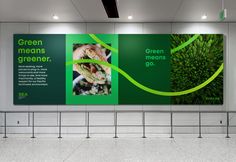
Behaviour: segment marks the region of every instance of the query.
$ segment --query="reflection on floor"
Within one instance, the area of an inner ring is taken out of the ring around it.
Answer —
[[[32,139],[26,136],[20,137],[17,135],[12,135],[6,139],[0,138],[0,162],[236,162],[236,136],[231,135],[231,138],[227,139],[220,135],[206,135],[201,139],[195,137],[197,136],[178,135],[173,139],[166,137],[149,137],[144,139],[137,137],[121,137],[117,139],[109,137],[93,137],[89,139],[78,137],[65,136],[61,139],[53,137],[46,137],[42,135],[34,139]]]

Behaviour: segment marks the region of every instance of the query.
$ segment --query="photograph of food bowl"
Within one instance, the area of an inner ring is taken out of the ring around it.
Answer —
[[[77,63],[73,64],[73,94],[76,95],[107,95],[111,94],[111,68],[103,65],[101,65],[94,63]],[[74,61],[82,59],[90,59],[102,61],[111,63],[111,51],[103,47],[99,44],[73,44],[73,61]]]

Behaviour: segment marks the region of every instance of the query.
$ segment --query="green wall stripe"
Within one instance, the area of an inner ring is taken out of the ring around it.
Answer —
[[[209,78],[206,81],[199,85],[190,89],[177,92],[167,92],[155,90],[145,86],[141,84],[134,79],[128,74],[124,71],[118,67],[111,64],[110,63],[97,60],[87,59],[80,59],[82,60],[78,60],[67,62],[66,65],[76,64],[83,63],[94,63],[104,65],[109,67],[118,72],[122,75],[134,85],[141,89],[145,91],[156,95],[167,96],[178,96],[187,94],[192,93],[200,89],[201,89],[207,85],[215,79],[223,70],[224,64],[222,63],[221,65],[215,73]]]
[[[173,49],[171,49],[171,53],[174,53],[182,49],[183,48],[184,48],[190,44],[200,36],[200,34],[196,34],[187,41],[183,43],[177,47]],[[104,47],[116,53],[118,53],[118,49],[116,49],[108,45],[101,40],[94,34],[89,34],[90,37],[98,43],[102,45]]]
[[[108,45],[101,40],[96,36],[94,35],[96,34],[90,34],[88,35],[98,43],[107,49],[111,50],[113,52],[118,53],[118,50]]]
[[[171,49],[171,53],[174,53],[184,48],[190,44],[200,36],[200,34],[196,34],[187,41],[183,43],[177,47],[173,49]]]

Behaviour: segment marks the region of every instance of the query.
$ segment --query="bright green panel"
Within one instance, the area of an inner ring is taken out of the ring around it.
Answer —
[[[66,67],[66,104],[118,104],[118,72],[117,72],[113,70],[111,72],[111,93],[106,95],[96,95],[98,94],[92,95],[75,95],[75,93],[73,93],[73,65],[69,63]],[[66,35],[66,62],[69,62],[73,61],[73,44],[97,44],[97,42],[88,34],[80,34],[76,35],[72,34],[74,35]],[[100,39],[107,44],[111,45],[112,48],[118,48],[118,35],[114,34],[96,34],[95,36]],[[118,53],[114,52],[111,52],[111,63],[114,65],[118,66]]]

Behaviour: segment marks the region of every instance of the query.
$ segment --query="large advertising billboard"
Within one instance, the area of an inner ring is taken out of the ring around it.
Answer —
[[[187,104],[194,105],[200,105],[223,104],[223,88],[224,46],[223,35],[219,34],[14,34],[14,105],[78,105],[82,104],[109,105],[126,105],[130,104],[135,105],[139,104],[148,105],[183,105]]]

